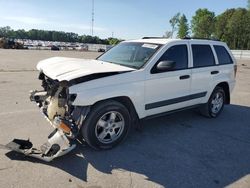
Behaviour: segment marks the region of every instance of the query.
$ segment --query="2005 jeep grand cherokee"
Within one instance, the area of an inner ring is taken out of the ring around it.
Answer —
[[[38,63],[37,68],[40,72],[39,77],[42,83],[43,91],[32,91],[30,98],[37,103],[44,115],[56,129],[50,135],[48,141],[38,149],[32,148],[32,143],[28,141],[13,140],[18,147],[8,146],[14,150],[47,161],[71,151],[76,145],[75,141],[80,135],[92,148],[103,149],[111,148],[121,142],[127,135],[132,124],[136,124],[138,120],[192,107],[198,107],[203,115],[213,118],[217,117],[223,109],[224,104],[230,104],[230,94],[235,84],[236,62],[229,49],[225,43],[211,40],[185,39],[144,38],[139,40],[127,41],[121,43],[94,60],[56,57],[44,60]]]

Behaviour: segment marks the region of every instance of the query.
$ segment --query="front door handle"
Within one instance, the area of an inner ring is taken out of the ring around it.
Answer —
[[[218,71],[212,71],[211,73],[212,75],[217,74],[220,72]]]
[[[188,79],[190,78],[190,75],[185,75],[178,77],[181,79],[179,80]]]

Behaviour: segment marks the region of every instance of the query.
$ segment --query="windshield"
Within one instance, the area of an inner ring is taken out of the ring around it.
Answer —
[[[114,47],[99,57],[98,60],[104,61],[129,67],[135,68],[136,69],[140,69],[150,58],[159,48],[161,46],[158,44],[140,43],[138,42],[123,42]]]

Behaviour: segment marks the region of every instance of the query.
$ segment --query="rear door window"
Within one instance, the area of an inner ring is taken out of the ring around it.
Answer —
[[[193,61],[193,67],[202,67],[211,66],[215,65],[215,61],[213,53],[211,48],[210,45],[198,45],[194,44],[193,46],[192,44]]]
[[[232,64],[233,62],[231,57],[228,52],[224,46],[214,45],[214,48],[216,52],[218,58],[219,64]]]

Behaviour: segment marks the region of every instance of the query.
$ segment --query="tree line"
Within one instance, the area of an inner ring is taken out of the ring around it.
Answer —
[[[172,29],[171,31],[167,31],[164,36],[169,38],[173,37],[174,32],[177,32],[177,38],[183,38],[190,35],[195,38],[200,38],[217,39],[226,42],[231,49],[250,50],[250,0],[248,0],[248,9],[242,8],[232,9],[228,9],[221,14],[216,16],[214,12],[210,11],[207,9],[198,9],[195,14],[192,18],[190,25],[185,15],[178,13],[172,17],[169,21]]]
[[[28,31],[23,30],[25,29],[14,30],[10,28],[12,27],[7,26],[5,27],[0,27],[0,38],[2,37],[6,38],[15,39],[25,39],[36,40],[49,41],[70,42],[88,43],[95,44],[100,44],[113,45],[118,44],[121,40],[116,38],[112,38],[102,39],[96,36],[84,35],[79,35],[75,33],[71,32],[55,31],[40,30],[36,29],[32,29]]]

